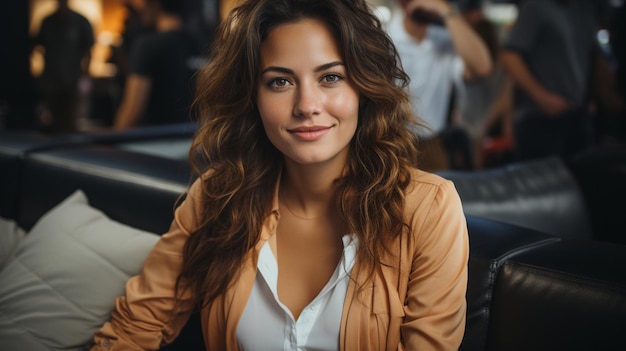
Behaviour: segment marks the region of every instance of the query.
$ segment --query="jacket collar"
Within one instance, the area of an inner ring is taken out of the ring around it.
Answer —
[[[274,192],[272,200],[271,210],[270,212],[264,221],[261,234],[260,239],[256,246],[258,252],[265,243],[267,241],[276,233],[277,226],[280,219],[279,203],[278,196],[281,179],[282,172],[281,172],[274,187]]]

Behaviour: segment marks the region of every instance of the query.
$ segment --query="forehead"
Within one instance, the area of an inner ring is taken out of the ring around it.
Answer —
[[[262,65],[271,63],[268,61],[302,61],[300,62],[320,60],[325,61],[330,59],[335,60],[340,60],[341,58],[337,42],[327,25],[321,20],[307,18],[299,21],[282,24],[272,29],[268,34],[261,47],[261,61]]]

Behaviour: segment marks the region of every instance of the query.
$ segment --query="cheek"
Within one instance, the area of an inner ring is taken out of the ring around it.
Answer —
[[[358,117],[359,103],[359,95],[355,92],[348,92],[350,93],[339,94],[335,96],[329,100],[329,107],[334,111],[336,116],[340,116],[346,119],[354,119],[355,123]]]
[[[268,129],[280,123],[284,118],[285,111],[284,107],[285,105],[275,98],[271,98],[272,95],[259,94],[257,101],[257,105],[258,111],[264,126]]]
[[[267,99],[257,99],[257,107],[265,133],[272,144],[277,145],[276,143],[280,140],[280,127],[284,121],[282,114],[284,114],[284,108],[280,107],[285,105],[279,103],[273,102]]]

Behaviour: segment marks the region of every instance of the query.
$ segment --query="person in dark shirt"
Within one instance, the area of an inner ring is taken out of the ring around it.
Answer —
[[[34,39],[34,44],[43,48],[44,52],[44,69],[39,79],[39,85],[45,104],[45,108],[52,118],[48,128],[50,132],[57,133],[73,132],[77,130],[78,109],[79,101],[79,82],[82,76],[88,75],[88,69],[91,56],[91,48],[94,43],[93,30],[88,20],[83,16],[69,8],[67,0],[58,0],[58,9],[43,20],[38,34]]]
[[[194,41],[190,34],[183,29],[183,14],[185,2],[176,0],[149,0],[147,4],[147,11],[155,11],[156,17],[156,32],[145,35],[137,39],[132,48],[129,60],[129,72],[126,82],[122,101],[115,117],[113,129],[120,130],[145,125],[153,125],[185,122],[189,120],[188,115],[193,93],[193,76],[194,70],[191,64],[194,52]]]

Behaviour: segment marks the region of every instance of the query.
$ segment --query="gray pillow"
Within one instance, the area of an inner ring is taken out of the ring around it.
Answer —
[[[4,267],[12,258],[15,252],[17,246],[25,234],[25,231],[17,225],[16,221],[6,218],[0,217],[0,272]]]
[[[109,219],[104,213],[90,206],[84,193],[78,190],[43,216],[18,244],[13,257],[0,272],[0,338],[3,350],[84,350],[91,345],[94,332],[109,320],[115,297],[123,295],[125,283],[130,276],[138,274],[147,255],[159,238],[156,234],[140,230]]]

